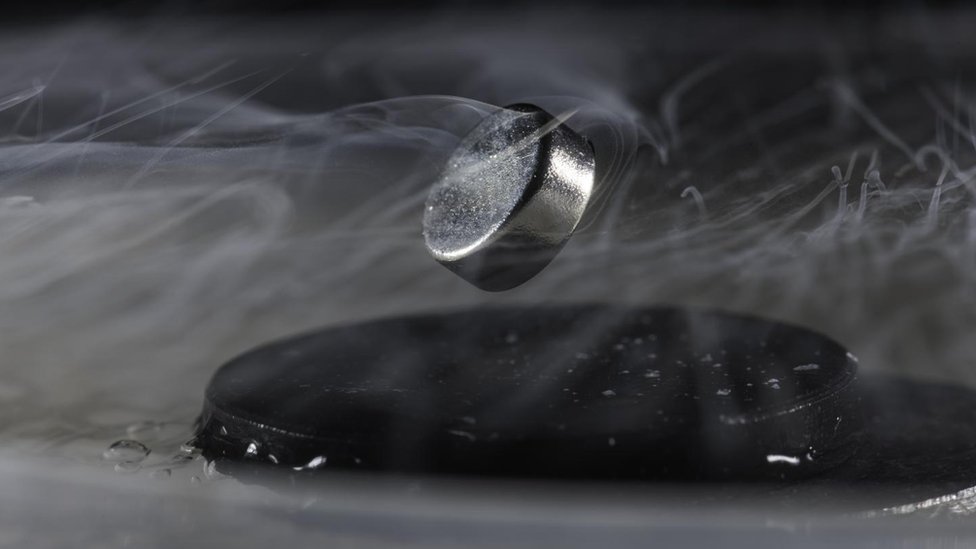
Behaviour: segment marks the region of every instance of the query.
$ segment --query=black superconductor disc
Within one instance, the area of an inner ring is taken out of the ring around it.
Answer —
[[[623,479],[738,479],[803,477],[830,469],[850,457],[862,422],[856,387],[856,362],[843,347],[822,335],[795,326],[712,311],[671,308],[628,308],[609,306],[566,306],[475,310],[380,320],[324,330],[262,346],[220,367],[207,389],[197,439],[205,456],[223,463],[226,469],[287,468],[303,471],[342,470],[560,478]]]

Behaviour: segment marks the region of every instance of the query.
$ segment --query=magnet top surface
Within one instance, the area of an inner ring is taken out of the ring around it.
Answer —
[[[489,115],[464,138],[449,159],[440,179],[433,187],[427,201],[424,219],[424,233],[428,250],[439,260],[453,261],[470,254],[496,237],[503,224],[511,218],[523,201],[530,184],[535,177],[547,148],[538,133],[548,118],[541,110],[517,110],[505,108]]]
[[[859,420],[854,383],[856,366],[843,347],[823,336],[794,326],[714,312],[663,308],[634,309],[594,306],[467,311],[383,320],[330,329],[270,344],[238,357],[217,371],[208,388],[200,427],[204,447],[213,457],[301,465],[325,455],[332,466],[401,471],[642,477],[653,478],[676,472],[696,477],[766,474],[771,466],[768,455],[781,456],[790,473],[823,469],[847,458]]]

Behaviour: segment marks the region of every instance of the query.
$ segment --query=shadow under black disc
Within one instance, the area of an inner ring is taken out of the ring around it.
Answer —
[[[288,468],[305,471],[339,470],[541,478],[677,480],[802,478],[833,470],[854,456],[863,422],[853,359],[840,344],[809,330],[755,318],[701,310],[596,306],[476,310],[381,320],[329,329],[269,344],[232,360],[216,373],[207,389],[197,439],[207,459],[217,459],[229,472]]]

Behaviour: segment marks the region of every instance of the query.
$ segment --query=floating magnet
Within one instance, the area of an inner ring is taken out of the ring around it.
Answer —
[[[570,113],[556,117],[533,105],[519,104],[501,109],[487,117],[462,140],[428,195],[423,222],[423,232],[428,251],[440,263],[477,287],[490,291],[508,290],[526,282],[552,261],[578,225],[593,189],[595,168],[594,152],[589,142],[564,124]]]

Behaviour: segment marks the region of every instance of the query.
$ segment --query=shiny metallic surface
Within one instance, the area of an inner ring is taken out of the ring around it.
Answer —
[[[513,288],[529,280],[553,260],[575,229],[585,210],[594,186],[595,159],[590,142],[563,124],[571,112],[555,117],[535,105],[519,104],[504,108],[488,116],[462,141],[428,195],[423,222],[426,247],[436,260],[475,286],[488,291],[500,291]]]

